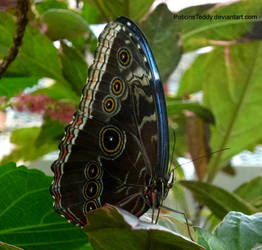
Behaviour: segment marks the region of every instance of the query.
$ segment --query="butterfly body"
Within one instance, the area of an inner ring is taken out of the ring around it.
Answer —
[[[99,42],[95,55],[94,62],[89,69],[89,79],[83,89],[79,109],[75,114],[73,121],[65,128],[65,135],[59,146],[60,152],[58,159],[53,163],[52,168],[54,175],[54,182],[51,187],[51,192],[55,199],[55,209],[73,223],[82,225],[86,224],[85,214],[91,210],[98,208],[107,203],[122,207],[137,216],[141,216],[151,207],[158,208],[170,189],[170,177],[167,172],[169,152],[169,142],[166,107],[163,89],[157,67],[150,48],[144,36],[138,27],[129,19],[120,16],[116,21],[109,23],[99,37]]]

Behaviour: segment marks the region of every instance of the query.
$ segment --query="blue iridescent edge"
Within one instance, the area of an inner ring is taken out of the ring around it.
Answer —
[[[136,38],[143,50],[149,64],[150,69],[152,73],[153,81],[153,85],[155,97],[156,102],[159,116],[160,132],[161,136],[160,137],[160,161],[159,171],[160,169],[161,174],[165,174],[167,172],[169,157],[169,141],[168,122],[166,105],[164,92],[161,79],[160,80],[160,75],[152,52],[148,42],[142,32],[139,28],[134,22],[129,19],[125,17],[120,17],[115,20],[121,23],[130,28],[133,32]],[[131,25],[129,27],[127,24],[128,21]]]

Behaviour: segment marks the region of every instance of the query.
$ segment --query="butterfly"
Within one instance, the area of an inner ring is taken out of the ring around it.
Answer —
[[[138,217],[142,215],[150,208],[158,211],[173,183],[173,172],[168,173],[169,151],[169,139],[167,113],[164,93],[158,69],[150,47],[144,35],[135,23],[125,17],[120,17],[107,25],[99,37],[93,64],[89,67],[88,80],[82,91],[82,95],[78,111],[75,112],[72,122],[65,129],[65,134],[59,146],[60,153],[57,160],[52,164],[51,168],[54,173],[54,181],[49,190],[55,199],[54,207],[57,212],[69,219],[71,223],[84,226],[87,222],[86,214],[90,211],[100,207],[107,203],[123,208]]]

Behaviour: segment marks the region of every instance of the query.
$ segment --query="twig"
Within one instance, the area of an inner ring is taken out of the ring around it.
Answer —
[[[30,1],[31,0],[17,0],[17,17],[16,32],[13,38],[13,43],[9,49],[8,53],[3,59],[0,65],[0,79],[1,79],[8,67],[14,60],[18,53],[20,45],[21,46],[26,26],[28,22],[28,17],[27,17]]]

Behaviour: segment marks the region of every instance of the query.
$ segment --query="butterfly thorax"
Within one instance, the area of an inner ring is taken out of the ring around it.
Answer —
[[[163,201],[167,196],[170,189],[173,185],[174,179],[173,172],[163,177],[160,177],[152,178],[149,184],[145,186],[143,194],[146,203],[150,208],[157,209],[159,208]]]

